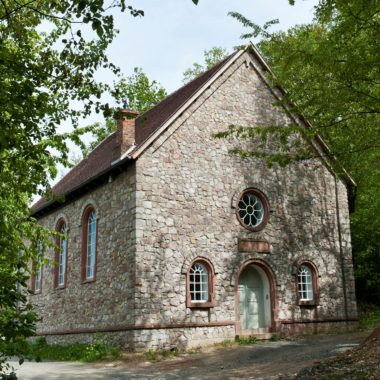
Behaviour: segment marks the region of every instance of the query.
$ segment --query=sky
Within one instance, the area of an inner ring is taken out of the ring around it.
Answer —
[[[144,17],[133,18],[128,12],[123,13],[115,12],[115,27],[119,29],[119,33],[108,50],[109,60],[121,68],[121,72],[126,76],[132,75],[134,67],[141,67],[150,80],[156,80],[170,93],[182,86],[183,72],[195,62],[203,63],[203,52],[217,46],[226,49],[229,53],[233,51],[233,47],[244,44],[249,42],[240,40],[240,35],[249,31],[242,26],[239,22],[228,15],[230,11],[238,12],[261,26],[266,22],[273,19],[279,19],[280,23],[274,26],[270,31],[285,30],[294,25],[311,22],[313,18],[313,10],[318,0],[296,0],[295,6],[290,6],[287,0],[200,0],[197,6],[190,0],[126,0],[127,4],[144,11]],[[103,117],[94,113],[91,117],[81,121],[79,125],[84,126],[97,121],[102,122]],[[102,71],[96,78],[112,84],[114,77]],[[60,167],[58,176],[52,183],[56,183],[68,170]],[[74,155],[78,155],[81,150],[70,143],[69,145]],[[62,131],[71,131],[71,125],[65,124],[58,129]],[[85,136],[84,141],[89,142],[91,137]]]
[[[225,48],[228,52],[232,52],[234,46],[240,45],[248,42],[240,39],[241,34],[248,31],[238,21],[227,15],[231,11],[237,11],[249,19],[260,25],[272,19],[279,19],[280,23],[272,30],[285,30],[292,26],[313,21],[313,8],[317,0],[297,0],[295,6],[290,6],[287,0],[200,0],[197,6],[190,0],[127,0],[127,3],[146,12],[144,17],[134,18],[128,14],[116,15],[116,27],[121,31],[109,50],[109,55],[112,61],[120,67],[125,75],[130,75],[134,67],[142,67],[150,79],[154,79],[161,83],[170,93],[182,85],[182,73],[195,62],[203,62],[203,51],[218,46]]]

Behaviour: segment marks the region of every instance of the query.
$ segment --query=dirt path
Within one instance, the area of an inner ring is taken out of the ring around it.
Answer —
[[[200,353],[185,356],[156,363],[133,363],[120,361],[115,363],[88,365],[90,364],[49,362],[39,363],[24,363],[17,372],[19,380],[58,380],[75,379],[98,380],[113,379],[117,380],[128,379],[264,379],[273,378],[285,373],[293,373],[316,362],[335,355],[347,349],[356,347],[370,332],[357,332],[348,334],[317,336],[312,336],[293,341],[263,342],[254,345],[225,348],[209,348]]]

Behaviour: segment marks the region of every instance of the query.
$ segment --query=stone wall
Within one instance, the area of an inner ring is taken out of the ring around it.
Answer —
[[[111,182],[85,194],[80,198],[68,204],[45,217],[40,219],[40,223],[54,230],[59,219],[64,218],[68,228],[68,252],[67,283],[65,289],[54,289],[54,250],[49,248],[44,257],[52,261],[43,267],[42,290],[40,294],[31,295],[31,300],[41,318],[38,328],[38,333],[65,332],[73,330],[106,327],[123,324],[134,324],[133,310],[135,261],[134,250],[135,241],[134,226],[135,198],[135,178],[134,167],[130,166],[127,172],[121,174]],[[82,284],[81,277],[82,230],[82,215],[85,208],[90,204],[96,209],[98,228],[96,274],[96,281]],[[64,336],[65,340],[70,340],[70,336]]]

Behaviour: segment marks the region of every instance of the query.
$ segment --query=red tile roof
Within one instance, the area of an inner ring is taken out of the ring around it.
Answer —
[[[161,126],[189,99],[215,74],[237,53],[235,52],[209,70],[171,94],[158,104],[136,118],[135,140],[137,147],[145,141]],[[93,151],[58,182],[52,189],[53,196],[66,196],[106,171],[112,168],[114,150],[118,142],[116,133],[112,133],[96,147]],[[32,213],[37,215],[48,206],[60,206],[59,202],[53,199],[41,198],[32,206]]]
[[[60,180],[52,189],[53,194],[56,196],[65,195],[77,188],[82,184],[86,183],[91,178],[103,172],[112,165],[113,157],[113,153],[117,143],[117,137],[116,133],[113,133],[105,139],[85,158]],[[32,211],[38,211],[42,209],[53,201],[45,198],[40,198],[32,207]]]
[[[236,54],[235,52],[201,75],[179,89],[168,96],[162,101],[152,108],[139,116],[136,120],[136,144],[139,145],[143,143],[152,133],[162,125],[189,99],[220,69],[227,63],[232,56]]]

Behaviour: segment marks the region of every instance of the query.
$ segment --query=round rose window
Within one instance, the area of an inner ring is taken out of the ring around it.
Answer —
[[[247,189],[240,195],[237,204],[237,216],[240,223],[246,228],[253,230],[257,230],[262,229],[265,225],[267,220],[268,214],[268,204],[266,199],[264,195],[259,191],[255,189]]]

